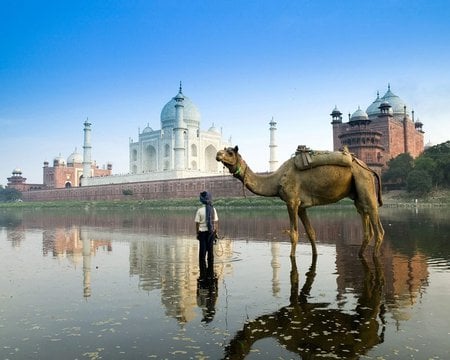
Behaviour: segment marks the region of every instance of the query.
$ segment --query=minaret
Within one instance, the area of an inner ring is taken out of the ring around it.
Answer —
[[[275,142],[275,131],[277,130],[276,125],[277,124],[272,117],[272,119],[269,124],[270,126],[270,142],[269,147],[270,151],[269,166],[269,171],[272,172],[276,170],[278,166],[278,163],[276,151],[277,146]]]
[[[88,122],[88,118],[84,123],[84,141],[83,150],[84,148],[83,157],[83,178],[91,177],[91,127],[90,129],[91,123]]]
[[[180,81],[179,93],[175,97],[176,102],[175,107],[175,126],[173,130],[174,136],[174,155],[175,159],[174,162],[175,166],[175,170],[185,170],[185,162],[184,164],[185,154],[184,133],[186,129],[184,122],[184,97],[182,93],[182,85]]]
[[[280,264],[279,249],[280,245],[279,242],[273,241],[271,243],[271,252],[272,256],[271,265],[273,271],[272,274],[272,292],[273,296],[278,296],[280,291],[280,278],[279,280]]]
[[[80,235],[82,242],[83,267],[83,296],[86,298],[91,296],[91,242],[85,230],[81,229]]]
[[[331,125],[332,123],[333,137],[333,150],[336,151],[340,150],[342,146],[339,137],[340,134],[341,136],[342,126],[342,114],[339,110],[336,105],[335,106],[331,114],[332,120]]]
[[[403,123],[404,142],[404,153],[408,153],[410,152],[409,145],[408,123],[408,120],[406,110],[406,106],[404,106]]]

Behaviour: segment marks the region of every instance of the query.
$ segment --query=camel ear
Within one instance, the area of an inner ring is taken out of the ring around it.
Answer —
[[[238,153],[239,149],[237,145],[236,145],[234,149],[235,153]]]

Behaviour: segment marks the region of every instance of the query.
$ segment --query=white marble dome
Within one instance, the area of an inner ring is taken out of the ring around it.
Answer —
[[[79,154],[75,148],[75,150],[72,154],[71,153],[67,159],[67,164],[73,164],[77,163],[78,164],[83,162],[83,157],[80,153]]]
[[[152,133],[153,131],[153,130],[149,125],[148,123],[147,126],[143,129],[142,133]]]
[[[197,107],[188,97],[183,94],[184,99],[183,104],[184,105],[183,114],[184,121],[192,126],[200,126],[201,115]],[[161,112],[160,118],[161,122],[161,128],[166,128],[168,127],[173,128],[175,125],[176,115],[176,111],[175,106],[176,102],[175,97],[181,94],[179,93],[167,103],[163,108]]]
[[[221,132],[218,128],[217,129],[213,123],[212,125],[208,130],[208,132],[213,133],[220,134]]]

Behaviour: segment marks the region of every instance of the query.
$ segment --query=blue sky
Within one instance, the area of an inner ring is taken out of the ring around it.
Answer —
[[[392,91],[413,108],[417,119],[424,123],[425,142],[440,143],[450,139],[450,2],[438,0],[322,1],[293,0],[255,1],[172,1],[168,0],[80,1],[38,1],[2,0],[0,17],[0,135],[0,184],[5,185],[14,168],[20,167],[30,183],[42,183],[42,165],[60,154],[66,158],[77,148],[82,153],[83,123],[87,117],[92,124],[93,157],[99,165],[112,161],[114,173],[128,173],[128,139],[137,139],[138,129],[148,125],[159,130],[161,109],[178,91],[179,81],[183,81],[183,91],[198,107],[202,116],[201,126],[204,131],[214,124],[239,147],[250,166],[257,171],[268,170],[269,121],[273,116],[277,124],[278,159],[284,162],[301,143],[316,149],[332,149],[331,112],[335,105],[345,114],[370,105],[379,90],[382,96],[390,82]]]

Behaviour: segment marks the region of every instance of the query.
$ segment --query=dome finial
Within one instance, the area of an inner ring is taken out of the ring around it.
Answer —
[[[388,91],[390,91],[390,83],[388,83]]]
[[[180,81],[179,89],[179,93],[182,94],[182,81]]]

